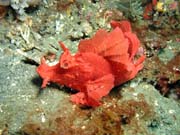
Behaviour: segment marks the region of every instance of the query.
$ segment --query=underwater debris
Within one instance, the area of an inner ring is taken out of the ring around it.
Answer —
[[[32,134],[41,135],[51,135],[49,134],[58,135],[62,135],[66,134],[71,135],[95,135],[93,134],[101,135],[108,134],[115,135],[119,135],[124,133],[125,128],[130,127],[134,127],[128,130],[134,132],[141,132],[145,133],[146,132],[141,122],[139,122],[147,119],[149,121],[154,115],[153,109],[150,105],[149,106],[143,98],[141,101],[130,100],[126,100],[120,103],[116,100],[112,100],[111,98],[106,98],[106,103],[112,102],[112,104],[110,105],[105,104],[95,110],[91,109],[85,110],[87,109],[82,109],[78,107],[75,107],[73,112],[68,113],[68,116],[66,113],[65,115],[63,110],[59,110],[56,114],[49,119],[48,126],[45,126],[41,123],[35,123],[31,122],[24,125],[21,129],[21,134],[34,135]],[[78,115],[78,117],[77,118],[74,114]]]
[[[118,1],[120,0],[115,0],[111,1],[107,0],[106,3],[106,8],[109,9],[115,9],[120,11],[123,12],[124,15],[132,21],[137,21],[142,19],[143,17],[143,13],[142,0],[130,0],[126,1],[124,0]]]
[[[157,0],[152,0],[149,4],[148,2],[144,9],[143,18],[146,19],[151,19],[152,17],[153,12],[153,8],[156,6],[157,2]]]
[[[153,28],[164,28],[169,27],[175,29],[180,28],[179,22],[180,18],[178,17],[180,13],[180,10],[178,5],[180,4],[179,1],[173,0],[164,1],[160,0],[159,1],[155,0],[152,0],[152,2],[147,4],[145,7],[143,15],[144,19],[146,19],[150,20],[150,26]]]
[[[13,8],[16,13],[18,18],[19,19],[24,21],[25,19],[26,21],[26,14],[25,9],[31,7],[35,7],[39,5],[41,1],[42,0],[0,0],[0,8],[1,6],[5,7],[9,7],[8,6],[12,7],[12,10]]]
[[[2,6],[6,6],[10,5],[10,0],[0,0],[0,5]]]
[[[30,42],[29,39],[30,33],[30,29],[26,24],[24,29],[18,29],[20,30],[20,34],[23,39],[24,39],[27,44],[31,43]],[[23,30],[24,30],[24,31],[23,32]]]
[[[115,20],[118,21],[126,19],[125,18],[123,14],[120,10],[114,9],[110,10],[106,10],[102,11],[102,17],[103,17],[108,21]]]
[[[164,70],[164,74],[161,74],[161,75],[157,77],[157,83],[155,87],[160,91],[160,93],[166,97],[168,97],[172,95],[175,99],[179,99],[180,95],[179,94],[179,84],[178,84],[180,80],[179,77],[180,79],[180,66],[178,62],[179,60],[180,62],[180,54],[177,54],[176,56],[165,65],[165,70],[166,70],[171,73],[171,75],[167,74],[166,75]]]
[[[160,47],[151,50],[154,54],[146,60],[147,64],[146,62],[145,67],[147,70],[145,74],[142,75],[147,77],[148,76],[149,83],[154,85],[154,86],[163,96],[175,99],[176,100],[180,99],[179,98],[179,95],[178,84],[180,76],[180,69],[178,61],[180,61],[180,57],[178,45],[179,45],[177,41],[173,42],[172,41],[169,43],[167,43]],[[162,43],[162,37],[157,37],[157,39],[154,39],[154,42],[152,42],[153,44]],[[160,41],[159,43],[156,41]],[[149,48],[146,46],[147,47],[146,50]]]
[[[107,134],[119,135],[124,133],[124,131],[123,127],[127,125],[130,125],[136,127],[137,121],[140,118],[150,117],[153,113],[151,111],[150,106],[146,103],[142,101],[138,101],[128,100],[130,101],[125,101],[120,104],[122,105],[118,105],[118,103],[116,103],[110,106],[106,107],[105,108],[105,109],[99,112],[94,113],[91,117],[91,122],[94,122],[94,127],[96,124],[96,128],[95,131],[100,134]],[[141,128],[137,126],[137,130],[141,130]],[[90,127],[92,123],[91,123],[90,125]],[[137,116],[138,114],[138,118]],[[89,130],[89,127],[88,128]]]
[[[20,25],[19,24],[15,26],[13,24],[9,29],[9,31],[7,31],[6,36],[6,38],[8,38],[11,44],[16,46],[17,49],[20,49],[24,51],[28,51],[39,47],[35,47],[35,46],[32,33],[33,33],[32,30],[31,26],[30,27],[27,21],[27,25],[26,22],[25,22]],[[31,23],[30,21],[30,26],[31,24]]]
[[[6,15],[7,11],[7,7],[5,6],[1,6],[0,4],[0,19],[1,19]]]
[[[11,0],[10,6],[15,10],[18,16],[17,15],[18,19],[25,21],[23,20],[26,20],[27,17],[25,16],[27,16],[25,10],[26,8],[30,7],[34,7],[39,5],[41,1],[42,0],[22,0],[24,1],[18,0]]]
[[[72,4],[76,4],[76,0],[59,0],[57,4],[57,10],[60,11],[66,11],[71,10],[69,8]]]
[[[78,91],[78,93],[71,96],[71,101],[77,104],[81,104],[89,106],[99,106],[100,104],[99,100],[104,96],[108,94],[112,88],[134,78],[139,71],[144,67],[142,63],[146,57],[142,54],[136,61],[134,58],[140,46],[140,42],[135,34],[132,34],[130,22],[126,21],[117,22],[112,20],[111,25],[114,30],[109,33],[102,29],[98,30],[94,37],[90,39],[81,40],[78,47],[78,51],[75,55],[71,55],[69,49],[66,48],[62,42],[60,42],[61,47],[64,51],[60,57],[59,61],[60,62],[53,66],[48,66],[46,63],[45,58],[42,58],[41,65],[37,69],[38,74],[43,78],[42,88],[46,87],[49,82],[54,82],[63,85],[67,86]]]

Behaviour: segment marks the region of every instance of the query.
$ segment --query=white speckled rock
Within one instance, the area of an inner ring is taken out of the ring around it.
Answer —
[[[17,14],[17,18],[19,18],[19,20],[24,21],[26,18],[25,8],[32,7],[34,7],[40,4],[41,0],[10,0],[10,6],[15,10]]]
[[[42,1],[40,0],[27,0],[28,5],[31,6],[35,6],[40,5],[38,4]]]
[[[42,0],[26,0],[22,1],[18,0],[0,0],[0,5],[3,6],[8,6],[12,3],[16,3],[16,4],[25,2],[30,6],[34,6],[38,5],[41,1]]]

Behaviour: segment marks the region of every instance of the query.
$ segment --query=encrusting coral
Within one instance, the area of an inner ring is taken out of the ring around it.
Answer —
[[[59,42],[61,47],[64,51],[60,57],[59,61],[60,62],[53,66],[50,66],[46,64],[45,58],[42,58],[40,66],[37,69],[38,74],[43,78],[42,88],[46,87],[48,82],[54,82],[69,87],[78,91],[78,93],[71,95],[71,101],[77,104],[80,104],[95,107],[100,105],[100,99],[108,94],[113,87],[121,84],[135,77],[139,70],[140,70],[144,67],[142,63],[145,59],[145,55],[141,55],[136,61],[134,57],[137,53],[140,46],[140,42],[136,35],[132,33],[130,22],[126,21],[117,22],[112,20],[111,25],[113,29],[110,33],[102,29],[98,30],[95,36],[90,39],[81,40],[78,47],[78,51],[75,55],[71,55],[70,51],[65,46],[62,42]]]

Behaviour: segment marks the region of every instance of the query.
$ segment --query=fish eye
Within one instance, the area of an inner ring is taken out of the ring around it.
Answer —
[[[61,67],[65,69],[67,69],[69,67],[69,63],[71,63],[67,60],[63,60],[61,64]]]

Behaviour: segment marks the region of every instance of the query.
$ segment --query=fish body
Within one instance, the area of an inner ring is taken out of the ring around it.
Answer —
[[[113,29],[110,33],[102,29],[98,30],[92,38],[88,39],[81,40],[79,44],[77,53],[74,55],[71,54],[68,48],[60,41],[60,45],[63,51],[61,55],[57,64],[53,66],[48,66],[46,63],[44,58],[42,58],[40,66],[37,69],[38,74],[43,78],[43,82],[42,87],[45,88],[48,82],[54,82],[69,87],[78,91],[79,92],[71,96],[71,101],[77,104],[81,104],[89,106],[95,107],[100,105],[100,99],[108,94],[114,86],[117,86],[125,82],[134,78],[137,74],[143,67],[143,61],[145,60],[145,56],[143,54],[136,59],[135,57],[138,53],[138,49],[140,48],[140,42],[137,36],[132,32],[130,22],[126,21],[117,22],[112,20],[111,25]]]

